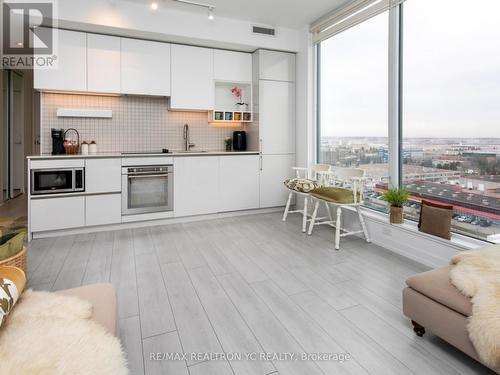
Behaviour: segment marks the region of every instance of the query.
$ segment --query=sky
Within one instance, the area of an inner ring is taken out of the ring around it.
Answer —
[[[403,61],[403,137],[477,137],[500,138],[500,23],[500,0],[481,0],[474,2],[467,0],[407,0],[404,4]],[[388,106],[388,14],[384,13],[327,40],[321,44],[321,112],[322,136],[387,136]]]

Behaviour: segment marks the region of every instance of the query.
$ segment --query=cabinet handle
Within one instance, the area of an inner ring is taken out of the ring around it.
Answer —
[[[260,167],[260,171],[264,170],[263,169],[263,159],[261,155],[259,161]]]
[[[260,149],[260,153],[262,153],[262,139],[259,139],[260,147],[259,145]]]

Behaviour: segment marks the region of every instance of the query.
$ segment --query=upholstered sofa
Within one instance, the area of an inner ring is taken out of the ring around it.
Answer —
[[[117,300],[116,291],[110,283],[100,283],[98,284],[92,284],[75,288],[58,291],[57,294],[73,296],[89,301],[93,305],[92,314],[92,319],[100,324],[111,334],[118,337]]]
[[[75,288],[63,290],[55,292],[56,294],[76,297],[89,302],[92,306],[91,319],[103,326],[107,332],[114,336],[118,337],[117,321],[117,296],[114,287],[109,283],[97,283]],[[7,279],[8,282],[11,281],[17,286],[19,294],[26,287],[26,279],[24,271],[19,268],[11,266],[0,266],[0,276],[1,280]]]
[[[129,374],[126,363],[126,358],[118,338],[117,321],[117,296],[112,284],[95,284],[49,293],[26,291],[26,276],[21,268],[3,265],[0,269],[0,350],[2,358],[0,362],[0,374],[29,374],[50,373],[55,375],[80,374],[124,375]],[[26,361],[26,355],[30,356],[30,361]]]
[[[427,329],[476,360],[480,361],[478,354],[469,338],[466,326],[468,317],[472,315],[472,305],[469,299],[462,294],[451,284],[449,276],[450,265],[412,276],[406,281],[407,286],[403,291],[403,311],[406,316],[411,319],[415,333],[419,336],[423,336]]]

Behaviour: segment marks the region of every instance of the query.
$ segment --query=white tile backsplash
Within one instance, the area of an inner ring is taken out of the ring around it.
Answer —
[[[80,133],[80,141],[95,141],[98,146],[98,152],[151,151],[161,151],[162,147],[174,151],[183,150],[183,125],[188,122],[190,129],[190,141],[196,144],[193,150],[221,151],[225,150],[224,141],[225,137],[231,137],[234,130],[241,130],[241,126],[233,125],[213,125],[208,123],[208,116],[206,112],[182,112],[168,111],[168,98],[129,96],[106,96],[42,93],[41,98],[41,119],[42,153],[50,153],[52,149],[50,132],[51,128],[75,128]],[[56,113],[58,108],[109,109],[113,111],[112,119],[94,118],[65,118],[57,117]]]

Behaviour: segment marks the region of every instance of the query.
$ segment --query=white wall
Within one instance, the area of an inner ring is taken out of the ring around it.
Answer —
[[[110,33],[118,35],[214,47],[234,49],[252,52],[258,48],[263,48],[294,52],[298,52],[300,31],[281,27],[277,27],[277,37],[272,37],[251,34],[251,22],[247,21],[218,17],[215,12],[215,20],[210,21],[205,13],[193,13],[169,9],[161,3],[158,10],[152,11],[149,6],[149,2],[132,2],[116,0],[105,1],[101,0],[63,0],[58,2],[57,19],[60,27],[92,32]]]
[[[314,147],[309,147],[314,145],[314,139],[315,133],[314,129],[315,123],[315,103],[314,60],[314,51],[312,43],[312,39],[307,26],[300,31],[299,42],[299,50],[296,57],[296,154],[296,162],[297,166],[306,167],[315,162],[314,151]]]

